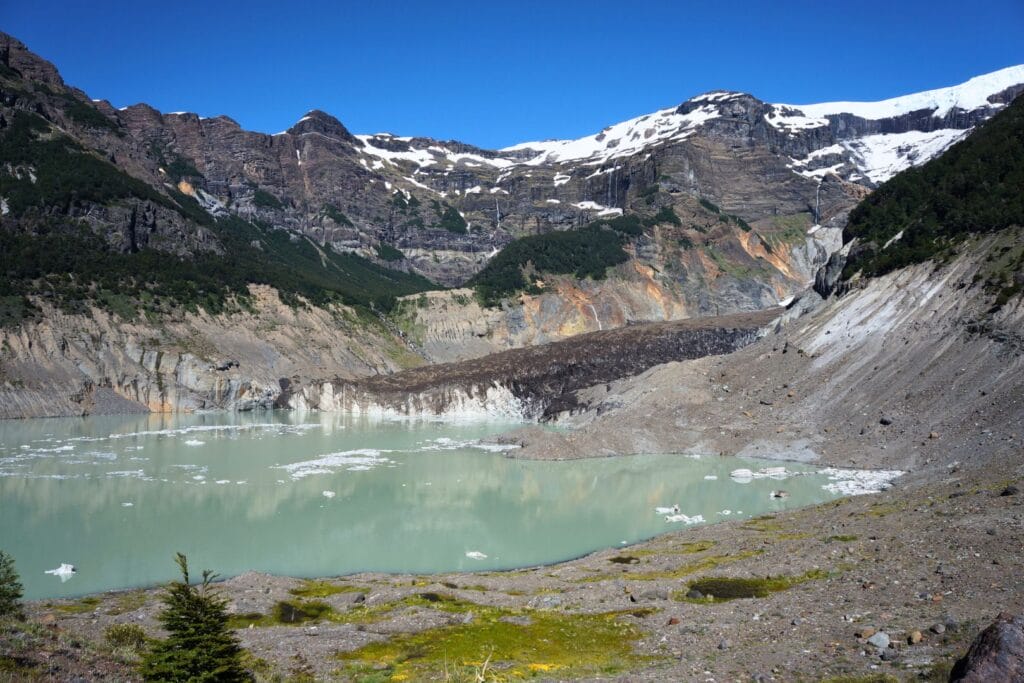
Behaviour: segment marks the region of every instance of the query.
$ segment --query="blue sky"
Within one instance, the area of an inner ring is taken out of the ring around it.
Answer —
[[[527,140],[583,136],[618,121],[672,105],[705,91],[719,88],[746,91],[768,101],[795,103],[856,99],[873,100],[961,82],[971,76],[1024,62],[1024,0],[854,2],[654,2],[649,0],[568,2],[521,0],[514,2],[337,2],[296,0],[289,3],[179,0],[173,3],[0,0],[0,27],[58,66],[67,82],[118,106],[144,101],[164,111],[195,111],[205,116],[228,114],[247,128],[267,132],[284,130],[311,108],[325,109],[356,133],[388,132],[456,139],[486,147],[500,147]]]

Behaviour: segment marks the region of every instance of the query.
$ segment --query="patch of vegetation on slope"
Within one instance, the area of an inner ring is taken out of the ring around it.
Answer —
[[[624,233],[606,227],[600,223],[592,223],[577,230],[563,231],[520,238],[507,245],[469,282],[485,305],[495,305],[504,297],[523,290],[533,291],[533,282],[527,278],[533,273],[572,274],[579,278],[603,279],[607,268],[625,262],[628,257],[623,248]]]
[[[1024,223],[1024,96],[1019,98],[937,159],[898,174],[880,187],[853,210],[844,233],[844,242],[857,237],[864,248],[853,251],[842,276],[847,280],[858,272],[866,276],[875,276],[950,253],[949,249],[971,234],[993,232]]]
[[[43,296],[69,312],[84,312],[89,302],[129,317],[140,308],[147,312],[164,313],[178,306],[193,311],[200,307],[211,313],[223,312],[233,300],[243,305],[249,300],[248,284],[264,284],[276,288],[285,304],[299,305],[303,299],[318,306],[334,302],[385,310],[392,308],[396,297],[436,288],[425,278],[384,268],[356,255],[335,253],[287,232],[247,222],[233,216],[215,221],[211,228],[225,248],[225,255],[203,253],[187,259],[150,249],[128,254],[114,251],[107,242],[84,226],[61,224],[58,229],[32,234],[0,232],[0,297]]]
[[[23,222],[22,231],[0,230],[0,296],[5,314],[0,316],[5,324],[15,324],[33,312],[24,297],[39,294],[67,311],[84,312],[90,302],[129,317],[140,309],[158,314],[176,307],[220,313],[230,301],[246,304],[249,284],[264,284],[276,288],[285,302],[295,306],[303,299],[319,306],[332,302],[389,310],[396,297],[435,288],[426,278],[387,269],[359,256],[321,249],[307,239],[236,217],[214,219],[191,198],[171,189],[167,196],[95,155],[70,138],[54,130],[39,116],[18,112],[0,135],[0,159],[10,166],[4,172],[2,194],[10,216]],[[69,206],[85,203],[108,204],[127,199],[147,200],[172,210],[211,231],[224,249],[224,255],[205,253],[185,259],[149,248],[132,254],[118,252],[85,224],[66,215]]]
[[[12,215],[17,216],[34,209],[44,210],[48,207],[66,207],[72,202],[93,202],[103,204],[119,199],[133,197],[149,200],[176,210],[182,210],[145,183],[124,173],[111,164],[91,153],[69,137],[52,131],[43,117],[18,111],[0,135],[0,158],[12,169],[19,169],[17,173],[0,169],[3,179],[2,194]]]

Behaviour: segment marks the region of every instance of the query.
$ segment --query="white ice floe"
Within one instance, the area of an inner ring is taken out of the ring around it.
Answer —
[[[895,479],[903,475],[904,471],[894,470],[857,470],[833,468],[826,468],[818,472],[827,476],[831,483],[823,485],[824,490],[846,496],[860,495],[881,492],[892,486]]]
[[[322,492],[322,496],[329,499],[335,497],[336,493],[333,491],[326,490]]]
[[[756,479],[770,478],[778,480],[784,479],[801,474],[787,470],[784,466],[773,466],[759,469],[755,472],[747,468],[740,468],[733,470],[730,474],[730,478],[737,483],[748,483]]]
[[[195,447],[204,445],[205,443],[204,441],[193,439],[189,439],[184,442],[185,446]]]
[[[718,512],[717,514],[724,516],[728,516],[732,514],[732,511],[729,509],[725,509],[723,510]]]
[[[123,507],[133,507],[134,505],[134,503],[130,502],[122,502],[121,505]]]
[[[391,463],[390,459],[383,457],[382,453],[392,451],[372,449],[358,449],[354,450],[326,454],[316,459],[276,466],[274,468],[288,471],[292,479],[297,480],[311,475],[322,474],[332,474],[338,469],[345,469],[351,471],[361,471],[368,470],[381,465]]]
[[[666,523],[670,523],[681,522],[688,525],[696,524],[705,522],[703,516],[699,514],[691,517],[684,514],[674,514],[665,516]]]
[[[666,515],[671,514],[679,514],[680,510],[678,504],[668,507],[656,507],[654,511],[658,514]]]
[[[423,443],[418,450],[425,451],[438,451],[457,450],[466,448],[470,448],[482,450],[490,452],[502,452],[511,450],[521,447],[516,444],[507,444],[484,442],[477,440],[460,440],[447,437],[440,437]]]
[[[707,475],[703,476],[704,480],[713,481],[718,479],[717,475]]]
[[[467,558],[477,560],[482,560],[487,559],[487,555],[479,551],[468,551],[464,554]]]
[[[730,474],[730,478],[739,482],[748,482],[753,480],[754,474],[750,469],[744,468],[739,468],[734,470]]]
[[[77,570],[74,565],[67,563],[63,563],[55,569],[45,571],[44,573],[56,576],[60,578],[62,583],[63,583],[73,577]]]

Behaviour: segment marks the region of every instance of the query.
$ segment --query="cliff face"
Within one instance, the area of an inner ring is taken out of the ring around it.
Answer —
[[[49,309],[42,320],[13,330],[0,328],[0,418],[62,416],[116,412],[166,412],[220,409],[241,410],[272,406],[281,389],[281,378],[343,377],[348,378],[393,371],[423,362],[378,321],[364,318],[343,307],[295,309],[281,303],[273,289],[255,287],[253,311],[228,315],[186,314],[152,323],[141,319],[130,323],[100,310],[92,310],[89,315],[71,315]]]

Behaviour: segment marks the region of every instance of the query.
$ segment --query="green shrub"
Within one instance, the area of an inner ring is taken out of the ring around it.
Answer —
[[[211,586],[216,575],[209,571],[203,571],[201,583],[197,586],[190,585],[187,561],[184,555],[178,553],[176,558],[183,580],[171,582],[163,599],[165,606],[159,617],[160,623],[169,634],[167,638],[155,641],[143,658],[140,671],[145,681],[237,682],[254,680],[242,665],[242,648],[228,627],[229,617],[226,609],[227,601],[220,597]]]
[[[282,202],[272,194],[257,187],[254,192],[253,201],[254,205],[261,208],[279,209],[283,208]]]
[[[134,650],[140,650],[145,645],[147,638],[145,631],[137,624],[126,623],[128,624],[115,624],[110,626],[105,629],[104,634],[105,640],[110,647],[115,648],[128,648]]]
[[[625,235],[638,236],[642,234],[644,225],[638,215],[633,214],[618,216],[611,219],[599,219],[591,223],[591,225],[602,225],[610,228]]]
[[[0,549],[0,618],[7,617],[14,617],[18,618],[23,615],[21,603],[21,599],[23,594],[19,576],[15,568],[13,557]]]
[[[675,212],[672,206],[663,206],[654,216],[644,220],[645,225],[652,226],[667,223],[678,226],[682,225],[681,220]]]
[[[439,227],[456,234],[466,234],[468,231],[466,222],[460,213],[454,207],[446,205],[440,219]]]
[[[402,251],[390,245],[383,243],[379,243],[375,248],[378,255],[382,260],[391,261],[399,261],[404,259],[405,257]]]
[[[322,213],[333,220],[337,224],[350,227],[354,225],[349,218],[335,206],[329,203],[323,206]]]

